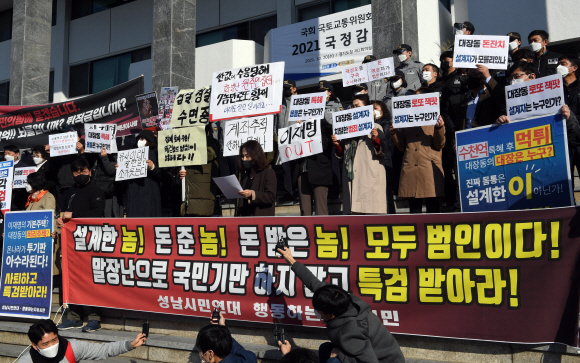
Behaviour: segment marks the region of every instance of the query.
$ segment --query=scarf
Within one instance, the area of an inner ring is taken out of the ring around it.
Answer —
[[[358,143],[358,137],[357,139],[351,140],[350,143],[350,147],[346,148],[345,152],[344,161],[348,176],[348,179],[352,181],[354,178],[354,159],[356,154]]]
[[[37,363],[60,363],[65,357],[67,347],[68,349],[69,342],[61,336],[58,336],[59,342],[59,348],[57,354],[54,358],[48,358],[41,355],[36,349],[32,348],[29,350],[32,362]]]
[[[28,199],[26,204],[25,207],[29,207],[28,206],[31,202],[34,203],[35,203],[41,200],[41,198],[49,191],[45,190],[43,190],[32,194],[28,196]],[[32,196],[36,193],[36,197]]]

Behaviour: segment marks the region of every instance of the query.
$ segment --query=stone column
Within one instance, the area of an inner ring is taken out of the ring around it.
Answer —
[[[10,105],[32,105],[48,103],[51,41],[52,0],[18,0],[13,2],[13,21],[10,82]]]
[[[413,50],[413,60],[419,60],[418,37],[417,10],[417,0],[372,0],[373,32],[373,53],[378,59],[392,56],[392,52],[398,45],[403,43],[411,46]]]
[[[153,66],[152,73],[152,90],[160,94],[161,87],[177,86],[181,89],[195,88],[195,58],[196,36],[196,0],[154,0],[152,59]]]

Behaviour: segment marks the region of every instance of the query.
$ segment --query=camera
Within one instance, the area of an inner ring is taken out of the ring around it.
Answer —
[[[215,323],[219,323],[220,318],[220,314],[221,308],[217,307],[215,307],[212,313],[211,321]]]
[[[289,247],[288,243],[288,239],[283,237],[284,236],[279,236],[275,248],[275,253],[276,251],[277,255],[281,255],[280,254],[278,251],[278,249],[280,249],[284,250],[285,247]]]

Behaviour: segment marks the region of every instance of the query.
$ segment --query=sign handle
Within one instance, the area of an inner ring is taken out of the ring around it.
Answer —
[[[182,202],[185,202],[185,177],[181,180],[182,184]],[[185,167],[183,166],[181,166],[181,170],[184,171],[185,171]]]

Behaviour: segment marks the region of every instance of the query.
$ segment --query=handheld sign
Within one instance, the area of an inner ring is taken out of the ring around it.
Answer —
[[[92,153],[100,153],[102,149],[106,149],[109,154],[111,152],[111,148],[112,136],[110,131],[94,130],[87,130],[85,134],[86,145],[85,148],[85,152]]]
[[[85,124],[85,135],[88,131],[93,130],[109,131],[111,134],[111,148],[109,152],[112,153],[117,153],[117,145],[116,141],[117,133],[117,125],[115,124]]]
[[[116,176],[115,181],[118,181],[143,178],[147,176],[147,168],[148,170],[147,162],[149,155],[149,147],[145,145],[145,147],[119,151],[117,160],[118,166],[116,170]]]
[[[352,86],[358,84],[365,83],[369,81],[368,72],[368,64],[360,64],[353,66],[345,67],[342,69],[342,73],[343,87],[347,87]]]
[[[158,125],[162,130],[166,130],[171,128],[170,124],[174,103],[174,101],[177,96],[179,87],[162,87],[161,92],[161,96],[159,104],[158,117]]]
[[[293,95],[291,98],[289,121],[295,122],[309,119],[322,118],[324,117],[326,98],[326,92],[318,92],[320,93],[315,93],[299,95]]]
[[[548,76],[522,83],[506,86],[505,90],[506,94],[506,104],[510,121],[515,121],[548,114],[553,114],[559,111],[565,101],[564,96],[562,75],[558,74]]]
[[[294,124],[288,127],[279,130],[278,145],[281,161],[282,163],[300,158],[306,157],[317,154],[322,153],[323,151],[320,120],[309,120],[298,124]]]
[[[198,165],[202,165],[207,163],[207,143],[205,131],[205,127],[200,126],[189,127],[160,131],[158,135],[159,146],[158,151],[159,166],[164,167]]]
[[[369,80],[373,81],[390,77],[395,75],[395,69],[393,57],[389,57],[387,58],[380,59],[376,61],[367,63],[368,68]]]
[[[195,126],[209,124],[209,106],[211,91],[210,85],[208,86],[197,90],[193,89],[181,90],[174,101],[170,127],[175,128],[189,126]]]
[[[455,35],[454,58],[453,66],[457,68],[476,68],[476,65],[483,65],[490,69],[508,69],[509,36],[471,35]]]
[[[242,144],[249,140],[255,140],[259,142],[265,152],[269,152],[273,151],[273,137],[274,133],[273,128],[274,122],[273,115],[265,115],[256,117],[239,119],[225,122],[224,129],[224,145],[223,156],[237,156],[239,153],[239,149]]]
[[[25,188],[27,184],[27,178],[29,174],[36,172],[36,167],[24,167],[20,168],[14,168],[14,176],[13,187],[14,189],[21,188]]]
[[[12,190],[13,174],[13,161],[5,161],[0,163],[0,195],[1,211],[4,212],[9,211],[11,207]]]
[[[362,136],[370,134],[374,124],[373,111],[373,106],[363,106],[365,107],[356,108],[332,113],[333,121],[333,133],[339,140],[344,139]]]
[[[158,104],[156,92],[151,92],[145,94],[137,95],[136,97],[138,110],[140,115],[141,123],[142,128],[148,128],[157,126],[158,122],[159,104]]]
[[[395,128],[401,128],[423,126],[432,126],[436,124],[440,114],[439,93],[429,93],[427,94],[423,94],[395,97],[392,100],[393,124]]]
[[[78,141],[77,131],[69,132],[52,135],[49,135],[50,155],[52,157],[73,154],[77,153],[76,145]]]

